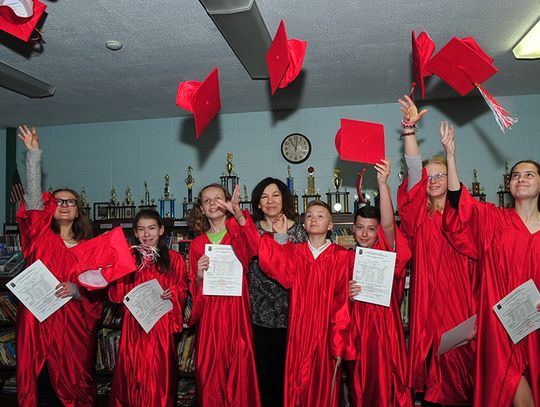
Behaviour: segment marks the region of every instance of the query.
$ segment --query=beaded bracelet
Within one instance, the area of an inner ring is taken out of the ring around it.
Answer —
[[[417,131],[417,127],[415,122],[408,122],[404,120],[402,120],[401,123],[402,127],[406,129],[414,129],[414,131]]]

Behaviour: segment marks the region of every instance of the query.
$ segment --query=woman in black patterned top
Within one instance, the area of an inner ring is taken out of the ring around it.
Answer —
[[[260,269],[258,259],[254,258],[250,266],[250,289],[257,370],[262,406],[278,407],[283,405],[283,384],[285,361],[289,292],[274,280],[266,276]],[[293,199],[289,190],[283,182],[277,179],[269,177],[259,182],[252,191],[252,198],[253,218],[260,234],[276,230],[275,225],[287,224],[287,233],[275,234],[275,239],[283,243],[289,241],[293,243],[300,243],[307,240],[307,235],[302,225],[296,224],[294,220]]]

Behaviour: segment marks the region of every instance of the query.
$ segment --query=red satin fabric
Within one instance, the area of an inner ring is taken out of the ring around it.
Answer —
[[[227,224],[227,232],[220,244],[232,245],[237,258],[242,264],[244,272],[241,297],[211,296],[202,296],[202,283],[198,288],[195,283],[198,269],[197,264],[200,257],[204,255],[205,244],[211,244],[206,234],[199,235],[190,245],[189,259],[190,263],[190,289],[193,300],[191,323],[197,323],[196,358],[196,370],[197,404],[202,407],[229,407],[260,406],[260,402],[254,354],[249,291],[247,276],[249,260],[244,239],[239,233],[241,228],[234,219],[228,219]]]
[[[390,307],[357,301],[351,304],[352,338],[350,345],[355,347],[359,358],[354,362],[353,377],[349,379],[352,406],[404,407],[413,405],[411,392],[406,383],[407,361],[406,346],[400,309],[404,288],[406,272],[406,266],[411,257],[411,253],[405,237],[400,231],[396,229],[396,262]],[[380,226],[378,230],[378,241],[371,247],[378,250],[395,251],[389,245]],[[351,263],[354,263],[355,251],[350,251]],[[352,266],[350,277],[352,280]]]
[[[67,406],[94,406],[96,389],[94,378],[97,324],[101,318],[102,302],[98,292],[89,292],[79,285],[81,300],[71,300],[40,324],[24,305],[19,306],[17,314],[17,373],[18,401],[20,406],[29,407],[37,406],[37,377],[46,361],[48,365],[51,383],[59,399]],[[39,258],[60,282],[69,281],[77,284],[78,260],[73,250],[67,248],[60,236],[52,231],[50,224],[57,207],[56,202],[50,193],[44,193],[44,210],[25,211],[23,203],[17,214],[24,257],[29,265]]]
[[[348,299],[349,256],[347,251],[339,246],[332,244],[315,260],[307,243],[281,245],[274,241],[272,236],[265,235],[260,239],[259,260],[261,269],[287,289],[291,289],[289,311],[287,351],[286,358],[284,392],[284,406],[339,406],[340,371],[334,386],[334,395],[331,399],[332,379],[336,364],[334,356],[347,357],[346,348],[350,333],[350,317]]]
[[[518,286],[530,279],[540,288],[540,232],[531,234],[514,209],[497,208],[491,204],[481,203],[472,198],[465,187],[462,188],[459,210],[455,211],[447,202],[444,215],[444,225],[450,239],[458,249],[478,259],[481,276],[481,291],[477,324],[478,331],[474,401],[474,406],[510,406],[522,375],[525,375],[534,395],[535,405],[540,406],[540,330],[533,332],[516,345],[512,342],[492,308],[492,306]]]
[[[424,399],[435,403],[455,405],[470,405],[472,402],[475,343],[473,342],[440,356],[435,356],[439,346],[441,335],[476,313],[477,305],[478,287],[476,265],[471,259],[455,250],[444,236],[442,230],[442,214],[438,212],[429,215],[427,208],[427,172],[423,170],[422,179],[408,192],[406,178],[398,190],[398,204],[402,230],[408,238],[412,254],[409,351],[408,384],[414,393],[425,391]],[[431,350],[431,355],[428,361],[428,354]]]
[[[158,271],[154,264],[148,266],[117,281],[110,286],[109,297],[113,302],[122,303],[125,295],[136,286],[149,280],[156,279],[164,290],[171,288],[173,310],[161,318],[147,334],[144,330],[124,305],[122,332],[118,355],[113,378],[112,390],[109,398],[109,406],[154,407],[171,407],[176,406],[178,379],[178,364],[176,344],[174,334],[182,331],[183,322],[182,318],[188,286],[185,262],[182,256],[177,252],[169,249],[170,261],[170,268],[165,274]]]

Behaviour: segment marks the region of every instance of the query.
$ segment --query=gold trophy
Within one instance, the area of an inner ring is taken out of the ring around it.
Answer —
[[[472,195],[475,196],[479,196],[480,194],[480,184],[477,177],[477,170],[475,169],[473,169],[473,174],[472,191]]]
[[[188,191],[188,197],[187,201],[192,203],[192,191],[195,180],[193,176],[192,177],[192,172],[193,168],[189,165],[187,168],[187,176],[184,181],[187,187]]]
[[[172,195],[170,189],[170,177],[167,173],[164,177],[164,189],[163,196],[159,199],[160,205],[160,216],[163,218],[175,218],[175,200]]]
[[[223,173],[221,177],[221,184],[232,194],[236,185],[239,183],[239,177],[234,173],[233,154],[229,152],[226,157],[226,173]]]

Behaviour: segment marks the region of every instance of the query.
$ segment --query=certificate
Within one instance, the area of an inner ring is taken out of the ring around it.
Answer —
[[[209,258],[209,269],[204,273],[203,284],[203,295],[226,296],[242,296],[242,291],[243,269],[242,265],[236,256],[231,245],[219,245],[205,244],[205,253]]]
[[[540,312],[536,311],[536,306],[540,301],[540,294],[533,280],[532,279],[519,286],[492,307],[515,345],[527,335],[540,327]]]
[[[147,334],[157,322],[161,318],[167,313],[173,309],[171,300],[163,300],[160,296],[164,291],[156,279],[153,279],[140,284],[133,288],[124,298],[123,302],[130,312],[139,323]]]
[[[465,321],[453,328],[449,330],[442,334],[437,356],[441,355],[466,344],[474,337],[477,316],[476,314],[471,317]]]
[[[366,248],[357,247],[354,263],[353,278],[361,287],[361,292],[353,298],[356,300],[389,307],[393,283],[396,257],[397,253]]]
[[[17,297],[40,322],[42,322],[69,301],[73,297],[60,298],[55,295],[56,287],[60,283],[45,265],[39,259],[6,284],[7,288]]]

